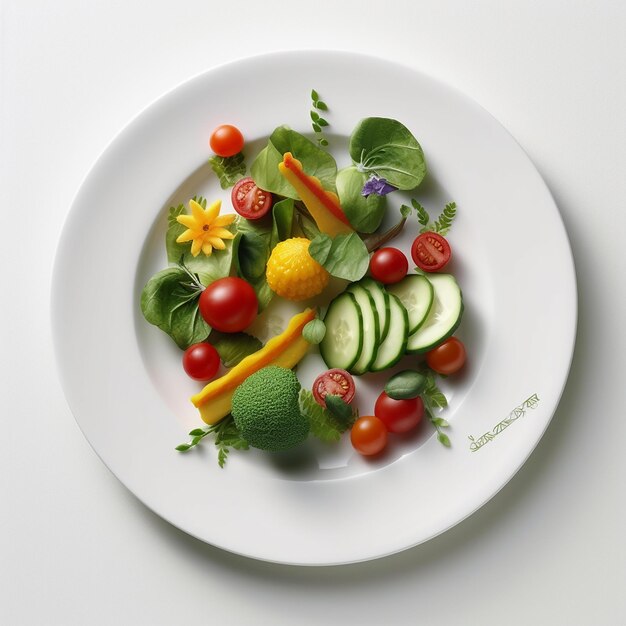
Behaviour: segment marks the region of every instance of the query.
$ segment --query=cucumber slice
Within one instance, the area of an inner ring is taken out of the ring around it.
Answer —
[[[352,293],[344,292],[335,298],[331,303],[325,316],[326,333],[323,340],[319,346],[321,356],[329,369],[338,368],[347,370],[351,369],[358,360],[361,354],[363,343],[363,315],[355,297]]]
[[[389,309],[390,329],[386,338],[379,347],[375,363],[370,367],[370,371],[375,372],[386,369],[396,364],[405,354],[409,333],[409,317],[406,309],[402,304],[397,296],[389,293]]]
[[[351,368],[344,368],[357,375],[360,375],[366,372],[375,360],[379,343],[380,333],[378,315],[374,301],[369,292],[358,284],[353,284],[348,288],[347,293],[351,293],[355,298],[361,310],[363,323],[362,337],[363,337],[361,353],[357,361],[353,364]]]
[[[398,283],[386,287],[388,292],[397,296],[408,312],[409,320],[409,334],[414,334],[427,318],[432,308],[434,295],[433,291],[433,287],[429,281],[424,275],[418,274],[413,274],[407,276]]]
[[[364,278],[358,283],[370,293],[374,301],[378,315],[380,336],[379,341],[382,342],[386,338],[389,328],[390,323],[389,312],[390,307],[389,300],[389,295],[382,285],[370,278]]]
[[[460,323],[463,311],[463,301],[461,291],[454,277],[448,274],[429,274],[428,279],[434,289],[434,299],[430,314],[417,331],[409,336],[406,353],[423,353],[435,347],[453,334]]]

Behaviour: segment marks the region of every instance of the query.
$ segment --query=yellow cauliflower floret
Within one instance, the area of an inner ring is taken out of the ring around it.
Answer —
[[[272,252],[267,264],[266,275],[269,287],[279,296],[294,301],[304,300],[315,296],[322,292],[329,280],[329,274],[320,264],[309,255],[308,250],[310,242],[307,238],[296,237],[288,239],[276,245]]]

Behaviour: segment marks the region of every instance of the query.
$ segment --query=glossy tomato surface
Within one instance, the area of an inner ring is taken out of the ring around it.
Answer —
[[[421,422],[424,414],[424,405],[422,400],[419,396],[409,399],[396,400],[390,397],[384,392],[382,392],[376,402],[374,413],[384,424],[389,431],[393,433],[405,433],[411,431]]]
[[[351,442],[354,448],[361,454],[367,456],[378,454],[386,447],[388,435],[387,430],[383,422],[375,416],[361,416],[354,424],[351,430]]]
[[[457,337],[451,337],[426,354],[426,363],[431,369],[440,374],[447,375],[453,374],[459,371],[464,365],[466,361],[466,350],[464,345]]]
[[[315,380],[312,387],[312,392],[317,403],[326,408],[325,396],[329,394],[339,396],[348,404],[354,399],[355,393],[355,385],[353,377],[345,370],[336,368],[327,371],[319,375]]]
[[[207,286],[200,296],[199,303],[200,313],[208,324],[213,328],[219,331],[229,333],[242,331],[254,321],[258,311],[258,300],[255,292],[251,285],[243,279],[235,277],[225,277],[217,280]]]
[[[403,252],[396,248],[390,247],[386,247],[378,250],[374,253],[370,261],[370,272],[373,278],[384,284],[393,284],[398,282],[404,278],[408,271],[408,261]]]
[[[252,178],[248,177],[240,180],[235,184],[231,193],[231,200],[234,208],[238,214],[250,220],[258,219],[266,215],[271,208],[273,203],[273,197],[271,193],[263,190],[257,186]]]
[[[216,374],[219,368],[220,362],[220,357],[215,347],[208,343],[203,342],[194,344],[187,348],[183,355],[183,367],[188,376],[195,380],[202,381],[207,381],[213,378]]]
[[[412,245],[411,252],[412,259],[419,268],[427,272],[439,271],[445,267],[449,261],[451,256],[451,249],[447,240],[441,235],[437,233],[429,231],[421,234],[415,239]]]
[[[243,149],[244,143],[244,138],[240,130],[234,126],[228,124],[224,124],[217,127],[213,132],[210,137],[209,143],[211,148],[217,156],[225,157],[229,157],[238,153]]]

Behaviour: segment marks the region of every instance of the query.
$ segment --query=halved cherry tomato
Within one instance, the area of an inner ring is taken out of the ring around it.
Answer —
[[[405,433],[415,428],[422,420],[424,413],[424,405],[422,400],[419,396],[409,399],[396,400],[390,397],[384,392],[382,392],[376,402],[374,412],[377,417],[383,422],[388,430],[393,433]]]
[[[466,351],[463,343],[455,337],[451,337],[426,354],[426,363],[431,369],[440,374],[449,375],[458,372],[464,365],[466,361]]]
[[[312,390],[316,402],[326,408],[325,395],[336,395],[341,397],[345,403],[349,404],[353,400],[355,393],[355,385],[353,377],[345,370],[335,368],[327,371],[318,376],[313,383]]]
[[[229,157],[238,153],[243,149],[244,143],[244,138],[240,130],[234,126],[226,124],[217,127],[210,136],[209,145],[216,155],[223,157]]]
[[[421,234],[415,239],[412,245],[411,252],[412,259],[420,269],[428,272],[432,272],[440,270],[449,262],[451,255],[450,245],[444,237],[437,233],[429,231]]]
[[[208,343],[203,342],[194,344],[187,348],[183,355],[183,367],[188,376],[195,380],[202,381],[207,381],[213,378],[219,369],[220,361],[219,355],[215,347]]]
[[[351,441],[354,448],[361,454],[367,456],[373,455],[382,451],[385,447],[387,443],[387,430],[383,422],[375,416],[361,416],[354,424],[351,430]]]
[[[273,203],[273,197],[271,193],[263,190],[257,186],[252,178],[248,177],[238,181],[233,188],[231,195],[232,204],[238,214],[249,220],[259,219],[268,213]]]
[[[254,321],[258,311],[258,300],[255,292],[251,285],[243,279],[235,277],[225,277],[215,281],[205,288],[199,299],[199,309],[202,316],[211,327],[221,332],[230,333],[242,331]]]
[[[396,248],[390,247],[386,247],[378,250],[374,253],[370,261],[370,271],[373,277],[384,284],[393,284],[398,282],[404,278],[408,271],[408,261],[403,252]]]

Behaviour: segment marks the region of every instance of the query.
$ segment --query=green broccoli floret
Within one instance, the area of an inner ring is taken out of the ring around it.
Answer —
[[[232,402],[232,414],[236,425],[242,436],[251,446],[268,451],[278,451],[294,447],[305,440],[309,431],[309,419],[301,414],[298,399],[301,386],[295,374],[291,370],[276,366],[268,366],[249,376],[235,391]]]

